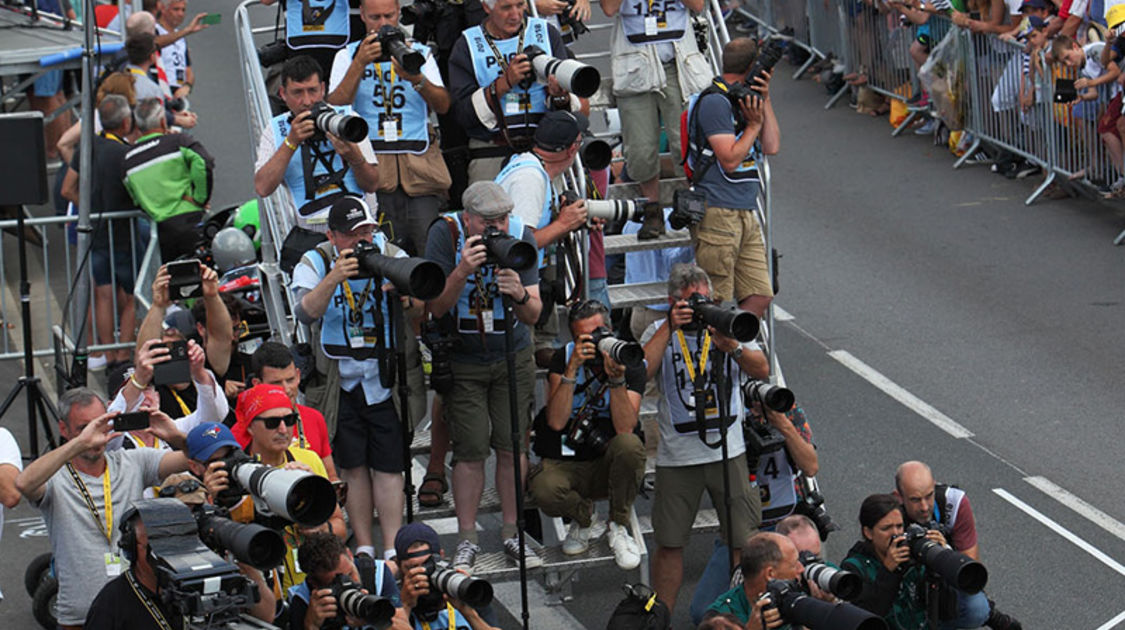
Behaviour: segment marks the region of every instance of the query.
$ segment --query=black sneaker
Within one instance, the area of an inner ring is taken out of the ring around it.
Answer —
[[[989,617],[985,624],[986,626],[995,630],[1022,630],[1022,624],[1016,619],[1011,616],[997,610],[994,603],[990,599],[991,611]]]

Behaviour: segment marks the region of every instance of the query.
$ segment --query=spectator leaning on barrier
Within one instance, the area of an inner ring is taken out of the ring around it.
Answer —
[[[453,561],[455,567],[470,571],[480,550],[477,545],[476,516],[484,486],[485,464],[491,447],[497,453],[496,482],[502,509],[502,536],[506,552],[518,559],[516,498],[514,489],[513,422],[521,436],[526,436],[534,399],[535,377],[529,328],[539,318],[541,306],[536,265],[519,272],[489,262],[482,234],[489,227],[534,245],[535,237],[519,218],[510,214],[514,204],[505,191],[493,182],[476,182],[467,188],[462,199],[465,211],[446,216],[430,228],[425,257],[440,264],[447,277],[443,293],[426,304],[435,317],[450,316],[461,340],[451,353],[453,388],[444,397],[446,416],[452,439],[454,500],[460,539]],[[511,323],[517,378],[515,385],[509,382],[505,358],[504,328]],[[539,567],[543,561],[525,544],[526,566]],[[517,388],[517,404],[510,406],[510,388]],[[520,454],[521,471],[526,464],[525,454]],[[502,298],[506,298],[513,308],[505,309]],[[504,321],[510,312],[516,321]],[[510,418],[513,406],[519,417]]]
[[[42,512],[49,536],[59,587],[56,605],[56,616],[61,628],[80,627],[83,623],[88,609],[99,589],[109,580],[121,574],[123,565],[117,546],[119,533],[114,524],[142,494],[145,488],[156,485],[167,475],[187,469],[187,457],[182,453],[143,448],[106,453],[105,447],[112,433],[112,421],[116,413],[108,413],[100,396],[88,388],[67,390],[59,400],[59,433],[67,442],[30,463],[17,479],[17,486],[22,494]],[[154,417],[151,425],[158,437],[178,448],[183,446],[184,438],[171,423]]]
[[[16,483],[17,478],[22,469],[22,459],[18,443],[8,429],[0,427],[0,534],[2,534],[5,508],[13,509],[18,505],[21,496]],[[0,603],[4,595],[0,592]]]
[[[353,105],[356,112],[367,120],[372,148],[380,157],[380,183],[377,195],[382,228],[413,255],[421,255],[429,226],[438,216],[451,184],[450,176],[429,120],[431,109],[439,115],[448,112],[451,102],[434,57],[428,46],[413,40],[407,42],[411,49],[426,59],[416,74],[408,72],[381,45],[380,30],[388,27],[399,33],[399,0],[362,0],[360,14],[368,34],[364,40],[350,44],[336,54],[329,86],[328,102],[335,105]]]
[[[752,92],[739,100],[732,96],[730,88],[744,84],[759,52],[757,44],[750,38],[738,38],[727,43],[723,50],[723,73],[689,103],[687,120],[690,145],[687,154],[688,163],[694,171],[698,189],[706,194],[706,211],[702,220],[692,228],[697,263],[705,270],[715,286],[715,298],[738,301],[740,307],[761,317],[772,299],[773,293],[763,233],[755,212],[758,207],[759,185],[758,159],[780,151],[780,132],[769,94],[769,73],[754,78]]]

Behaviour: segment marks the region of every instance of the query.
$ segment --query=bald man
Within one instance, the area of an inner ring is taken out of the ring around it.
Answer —
[[[762,598],[769,580],[788,580],[798,578],[804,569],[799,560],[799,551],[790,538],[773,532],[760,532],[750,537],[742,547],[740,555],[740,568],[744,577],[743,583],[722,594],[709,608],[704,619],[726,613],[737,617],[748,628],[759,630],[781,628],[784,624],[776,606],[772,606],[768,598]]]

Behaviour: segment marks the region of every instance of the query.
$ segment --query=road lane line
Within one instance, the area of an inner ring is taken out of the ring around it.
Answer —
[[[775,304],[773,306],[774,313],[774,317],[776,321],[785,322],[794,320],[794,316],[779,306]]]
[[[992,491],[999,496],[1075,545],[1121,575],[1125,576],[1125,566],[1124,566],[1069,530],[1001,488],[993,488]]]
[[[1060,486],[1041,476],[1033,476],[1023,479],[1028,483],[1040,490],[1120,539],[1125,540],[1125,525],[1089,503]]]
[[[828,351],[830,356],[879,389],[953,437],[958,439],[971,438],[974,434],[966,428],[889,379],[848,352],[843,350]]]
[[[1100,626],[1097,630],[1109,630],[1115,627],[1125,620],[1125,611],[1124,611],[1108,621],[1104,624]]]

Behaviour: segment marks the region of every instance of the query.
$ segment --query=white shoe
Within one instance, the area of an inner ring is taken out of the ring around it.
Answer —
[[[87,361],[87,371],[102,371],[107,367],[108,361],[104,353],[96,356],[88,356]]]
[[[523,547],[524,549],[524,557],[525,567],[529,569],[536,568],[543,566],[543,561],[529,544],[525,542]],[[504,540],[503,544],[505,551],[510,558],[518,565],[519,561],[519,541],[518,537],[515,537]]]
[[[592,516],[590,526],[585,528],[579,526],[578,521],[573,521],[569,524],[567,535],[562,545],[562,552],[567,555],[577,555],[586,552],[589,548],[590,541],[597,540],[606,532],[606,524],[599,520],[596,511]]]
[[[632,570],[639,566],[641,558],[641,553],[637,543],[630,534],[628,528],[611,521],[609,525],[608,543],[613,551],[617,565],[623,570]]]
[[[914,130],[915,135],[929,135],[933,134],[937,127],[938,121],[932,118]]]

